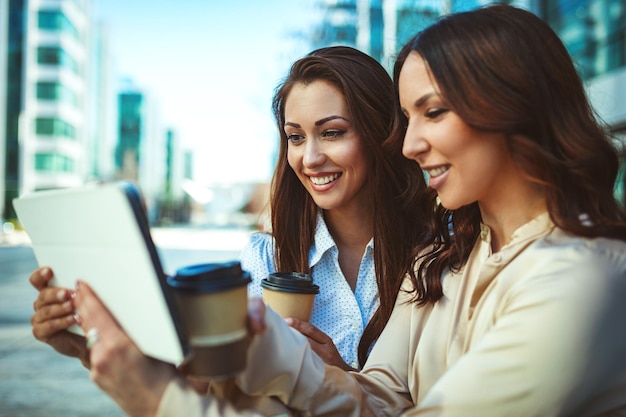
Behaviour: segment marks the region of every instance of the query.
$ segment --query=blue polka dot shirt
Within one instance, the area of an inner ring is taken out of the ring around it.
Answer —
[[[338,260],[338,249],[328,230],[321,213],[318,213],[314,242],[309,253],[309,262],[314,283],[320,287],[320,293],[316,296],[310,322],[315,326],[331,337],[344,361],[354,368],[358,368],[358,346],[362,333],[377,308],[379,303],[374,266],[373,238],[368,244],[362,257],[355,292],[352,291],[340,268]],[[251,272],[252,280],[248,288],[250,297],[261,297],[262,293],[261,280],[267,277],[270,273],[275,272],[274,257],[274,243],[271,235],[264,233],[253,233],[241,254],[240,260],[243,269]]]

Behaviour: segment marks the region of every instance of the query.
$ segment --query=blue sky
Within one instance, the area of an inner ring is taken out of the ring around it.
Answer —
[[[271,158],[278,141],[270,109],[273,90],[288,69],[291,62],[309,51],[309,45],[292,37],[290,33],[307,31],[315,13],[312,0],[203,0],[165,1],[143,0],[94,0],[94,15],[108,26],[110,46],[116,74],[129,78],[139,87],[147,90],[157,99],[162,120],[177,131],[182,143],[194,152],[194,178],[202,184],[269,180],[273,168]]]

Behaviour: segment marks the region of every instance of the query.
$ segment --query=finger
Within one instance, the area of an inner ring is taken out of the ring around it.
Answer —
[[[83,330],[87,331],[92,328],[97,328],[101,333],[109,331],[115,331],[115,329],[120,329],[119,325],[108,309],[104,305],[88,284],[83,281],[77,281],[76,294],[74,301],[76,308],[80,313],[80,325]]]
[[[53,276],[52,270],[48,267],[42,267],[37,269],[30,275],[29,280],[32,286],[39,290],[40,290],[46,287]]]
[[[33,322],[34,315],[31,319],[33,336],[38,340],[45,342],[55,335],[62,331],[67,330],[71,325],[76,324],[76,316],[73,314],[62,317],[38,323]]]
[[[321,344],[327,343],[331,341],[330,337],[313,325],[308,322],[293,318],[289,318],[285,320],[289,326],[297,330],[301,333],[306,336],[311,340]]]
[[[62,304],[72,299],[73,295],[73,291],[65,288],[55,287],[47,287],[40,290],[39,294],[33,305],[34,310],[36,311],[47,305]]]
[[[71,318],[75,315],[75,310],[73,302],[70,299],[62,302],[59,301],[53,304],[47,304],[40,306],[35,309],[35,313],[31,317],[31,324],[34,326],[58,319],[64,319],[70,322],[74,319]]]

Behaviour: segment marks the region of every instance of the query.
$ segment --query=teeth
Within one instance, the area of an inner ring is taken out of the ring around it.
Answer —
[[[314,184],[319,185],[324,185],[329,183],[333,181],[341,175],[338,172],[337,174],[321,177],[310,177],[311,180]]]
[[[443,167],[436,168],[428,170],[427,171],[428,175],[431,177],[435,177],[442,174],[448,170],[449,168],[449,166],[445,166]]]

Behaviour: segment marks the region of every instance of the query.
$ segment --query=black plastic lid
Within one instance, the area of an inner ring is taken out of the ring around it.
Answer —
[[[177,289],[198,291],[201,292],[217,292],[248,284],[251,280],[249,272],[242,270],[239,262],[234,261],[219,263],[209,263],[193,265],[184,267],[177,270],[175,275],[167,278],[167,283],[172,287]]]
[[[307,274],[295,272],[276,272],[261,281],[261,287],[272,290],[292,293],[309,294],[319,294],[319,286],[314,284],[311,276]]]

